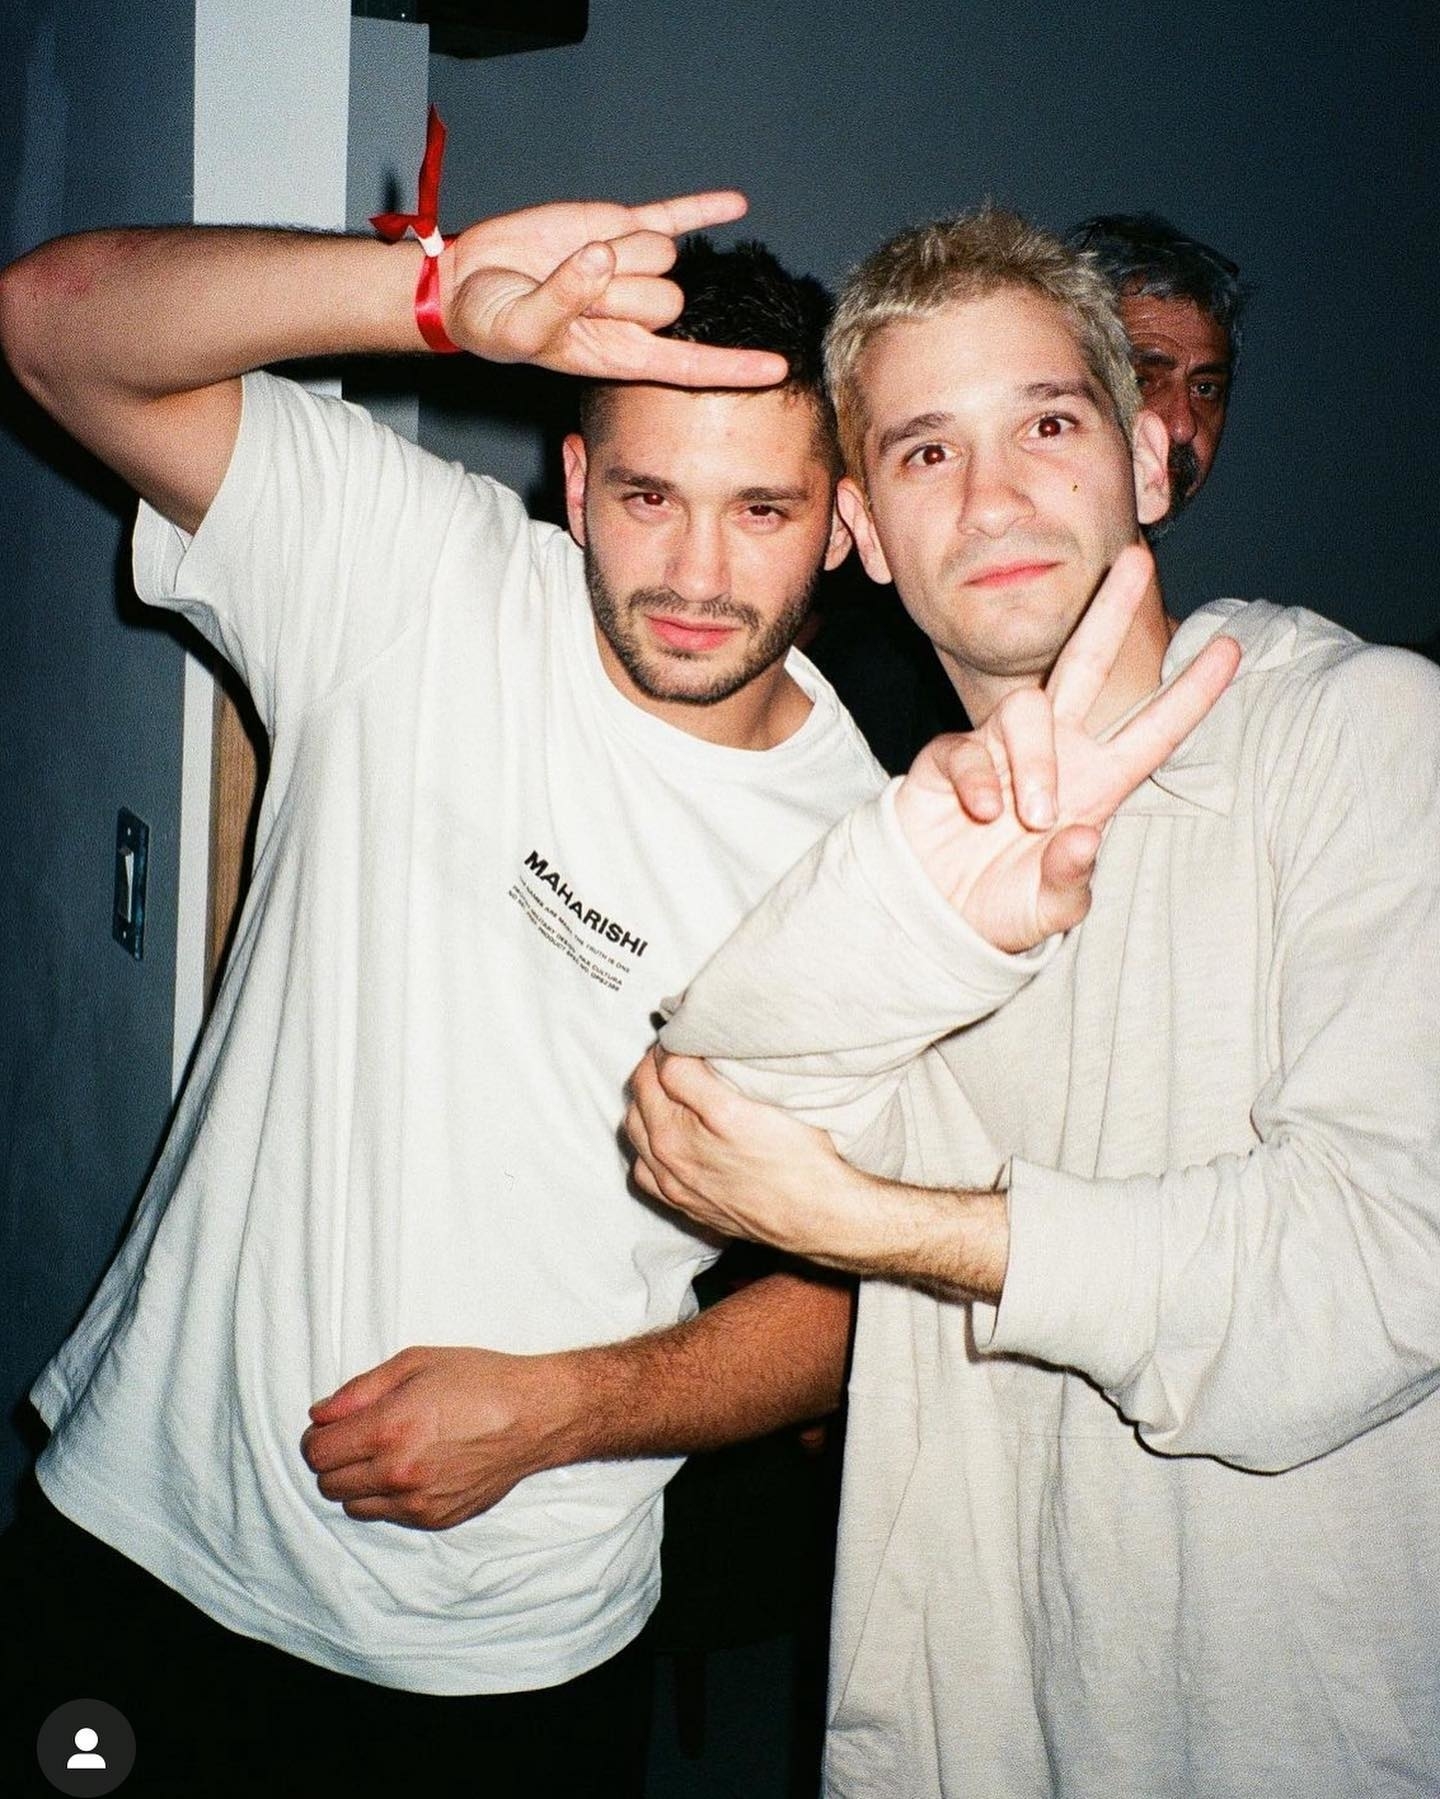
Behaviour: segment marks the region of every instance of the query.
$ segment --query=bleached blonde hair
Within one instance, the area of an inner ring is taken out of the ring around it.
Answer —
[[[1111,287],[1094,259],[1012,213],[988,204],[974,212],[907,228],[871,254],[847,277],[826,336],[825,355],[826,379],[836,412],[842,453],[851,475],[863,484],[862,448],[867,421],[858,368],[870,340],[889,323],[930,318],[943,311],[1011,288],[1036,294],[1056,305],[1068,321],[1086,366],[1109,399],[1128,441],[1141,403],[1128,342]]]

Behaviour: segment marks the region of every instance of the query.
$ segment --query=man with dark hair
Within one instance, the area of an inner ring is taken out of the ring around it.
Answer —
[[[1440,1793],[1440,1132],[1440,676],[1413,655],[1369,645],[1303,609],[1221,599],[1174,621],[1138,530],[1166,508],[1166,432],[1140,402],[1114,301],[1093,263],[1011,214],[989,210],[905,232],[862,264],[839,299],[826,355],[848,469],[838,497],[869,572],[895,583],[977,724],[976,737],[942,740],[808,854],[702,971],[635,1078],[634,1136],[643,1186],[703,1224],[861,1275],[838,1551],[827,1790],[836,1799],[1173,1799]],[[1197,677],[1213,691],[1236,671],[1210,713],[1108,819],[1116,762]]]
[[[1169,436],[1170,506],[1159,527],[1168,523],[1196,496],[1211,471],[1224,428],[1230,391],[1240,346],[1240,323],[1247,295],[1234,262],[1154,213],[1094,216],[1071,228],[1065,241],[1091,255],[1113,287],[1129,339],[1143,407],[1161,417]]]
[[[739,195],[713,194],[641,206],[552,205],[477,224],[443,247],[256,230],[102,231],[42,246],[0,276],[0,332],[15,373],[56,417],[143,496],[134,557],[141,597],[184,612],[244,676],[272,742],[253,884],[221,991],[164,1153],[115,1264],[33,1395],[52,1432],[6,1565],[11,1705],[25,1749],[57,1702],[96,1692],[130,1716],[151,1792],[381,1791],[636,1795],[642,1782],[647,1682],[635,1640],[657,1597],[661,1491],[679,1456],[827,1411],[839,1392],[851,1303],[844,1285],[777,1273],[692,1318],[691,1277],[715,1254],[712,1240],[635,1198],[617,1139],[625,1076],[650,1037],[652,1012],[828,823],[878,785],[878,771],[829,687],[789,645],[819,570],[843,558],[850,540],[834,509],[836,448],[817,358],[824,297],[759,251],[691,250],[677,285],[668,278],[677,234],[741,214]],[[417,350],[422,340],[496,360],[527,360],[602,382],[564,451],[570,536],[527,519],[513,493],[421,452],[351,408],[257,370],[290,357]]]

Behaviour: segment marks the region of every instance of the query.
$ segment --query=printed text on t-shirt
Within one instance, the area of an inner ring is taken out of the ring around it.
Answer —
[[[649,945],[647,941],[595,907],[586,904],[549,860],[533,848],[526,856],[522,872],[509,893],[544,938],[601,984],[616,991]],[[614,945],[619,953],[612,953],[601,945]]]

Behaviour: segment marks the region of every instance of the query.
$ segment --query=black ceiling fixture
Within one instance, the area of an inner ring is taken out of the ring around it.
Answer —
[[[487,57],[580,43],[588,30],[588,0],[351,0],[351,15],[428,24],[431,52],[459,57]]]

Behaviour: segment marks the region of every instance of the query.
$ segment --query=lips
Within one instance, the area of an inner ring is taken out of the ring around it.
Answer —
[[[1024,561],[990,566],[964,578],[964,584],[971,587],[993,588],[1019,584],[1038,578],[1059,565],[1054,560],[1028,560]]]
[[[647,623],[656,637],[670,649],[692,653],[703,653],[716,650],[729,643],[739,625],[719,625],[709,622],[695,622],[668,616],[647,615]]]

